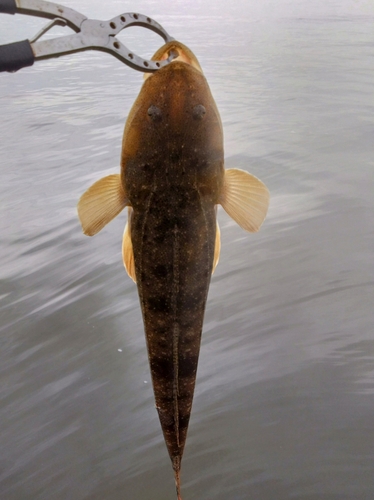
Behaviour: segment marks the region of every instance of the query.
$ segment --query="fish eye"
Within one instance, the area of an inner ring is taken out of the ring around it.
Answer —
[[[204,116],[206,114],[206,110],[204,106],[200,104],[198,105],[196,105],[193,109],[192,115],[195,120],[201,120]]]
[[[161,109],[154,105],[151,105],[148,109],[147,113],[150,118],[153,122],[160,122],[162,119],[162,114]]]

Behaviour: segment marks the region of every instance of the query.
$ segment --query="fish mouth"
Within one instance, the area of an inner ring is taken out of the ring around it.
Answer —
[[[202,73],[202,69],[196,57],[190,49],[186,46],[180,42],[174,40],[167,43],[160,48],[155,53],[152,58],[153,61],[161,61],[167,59],[172,55],[174,55],[174,58],[170,64],[171,64],[177,61],[185,63],[190,65]],[[152,74],[148,73],[144,73],[144,79],[147,79]]]

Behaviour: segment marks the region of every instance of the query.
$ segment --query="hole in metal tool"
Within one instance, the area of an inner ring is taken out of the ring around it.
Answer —
[[[155,52],[164,44],[164,41],[158,34],[151,30],[143,27],[131,25],[131,22],[137,22],[132,15],[130,19],[127,15],[127,24],[120,24],[120,20],[117,24],[118,29],[126,26],[130,25],[129,29],[123,29],[115,35],[116,39],[126,47],[126,54],[131,53],[139,56],[146,60],[150,60]],[[145,24],[150,28],[154,26],[154,22]],[[143,19],[146,23],[146,18]],[[141,19],[139,15],[139,20]],[[142,61],[141,64],[143,66]]]

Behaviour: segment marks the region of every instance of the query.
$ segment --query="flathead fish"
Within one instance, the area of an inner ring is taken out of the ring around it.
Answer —
[[[84,233],[92,237],[127,206],[128,210],[128,221],[124,232],[122,250],[124,265],[129,275],[137,284],[143,318],[156,406],[164,437],[174,470],[178,499],[180,500],[180,471],[193,399],[205,307],[211,276],[218,261],[220,250],[220,233],[216,218],[216,209],[219,204],[244,230],[257,232],[266,216],[270,193],[261,181],[244,170],[224,169],[223,130],[218,110],[199,63],[193,53],[181,43],[172,40],[155,53],[153,60],[165,60],[173,51],[175,58],[170,64],[147,76],[126,122],[123,139],[120,174],[109,175],[93,184],[83,195],[78,204],[78,212]]]

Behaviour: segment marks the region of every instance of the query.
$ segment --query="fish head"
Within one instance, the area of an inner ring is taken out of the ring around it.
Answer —
[[[154,101],[156,106],[160,109],[160,116],[155,117],[151,110],[147,111],[152,122],[161,118],[161,114],[165,115],[166,121],[171,129],[177,131],[182,127],[185,132],[189,125],[195,124],[191,127],[196,129],[196,124],[201,124],[205,128],[215,122],[219,123],[222,132],[222,127],[219,113],[200,65],[196,57],[188,47],[177,41],[172,41],[167,43],[153,55],[152,60],[164,60],[173,54],[174,60],[166,66],[152,74],[147,73],[144,77],[145,83],[141,93],[148,94],[148,102]],[[149,86],[146,85],[149,79]]]
[[[181,186],[183,182],[192,184],[192,179],[203,190],[212,191],[212,196],[217,199],[223,177],[223,134],[221,121],[218,110],[211,93],[209,86],[196,57],[186,46],[176,41],[171,41],[159,49],[152,58],[156,60],[163,60],[174,54],[173,61],[154,73],[146,76],[142,89],[130,113],[125,129],[122,153],[122,167],[124,174],[134,186],[135,191],[140,186],[149,186],[156,172],[160,183],[166,174],[168,185]]]

